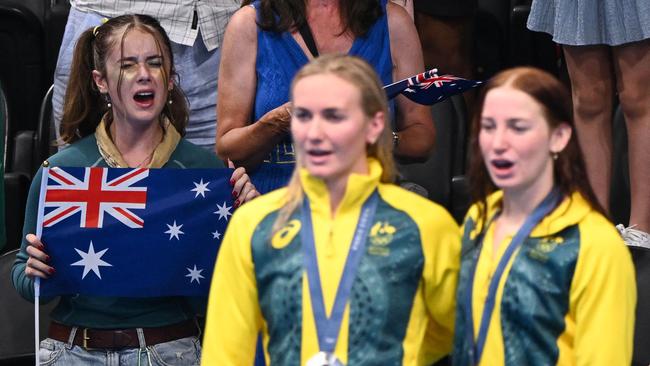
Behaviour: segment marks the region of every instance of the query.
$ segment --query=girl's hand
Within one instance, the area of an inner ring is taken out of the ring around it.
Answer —
[[[236,168],[231,177],[230,181],[233,186],[232,196],[235,200],[234,207],[238,207],[244,203],[249,201],[260,195],[251,181],[244,167]],[[229,160],[227,165],[231,168],[234,168],[234,164]]]
[[[49,276],[55,273],[55,269],[46,263],[50,261],[50,257],[44,252],[44,245],[40,240],[40,239],[33,234],[27,234],[26,239],[29,243],[25,251],[30,255],[26,263],[25,272],[26,275],[32,278],[39,277],[45,279],[49,278]]]

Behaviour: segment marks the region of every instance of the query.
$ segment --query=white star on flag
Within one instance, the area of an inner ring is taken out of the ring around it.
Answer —
[[[179,234],[184,234],[184,232],[180,230],[183,225],[184,224],[178,225],[177,225],[175,220],[174,219],[173,225],[165,224],[167,225],[169,229],[164,233],[169,234],[170,234],[170,236],[169,240],[170,240],[175,237],[177,240],[181,240],[179,238]]]
[[[200,284],[200,279],[206,278],[200,274],[203,270],[204,269],[198,270],[195,264],[193,269],[191,269],[186,267],[186,269],[190,272],[184,277],[190,277],[190,283],[191,283],[196,280],[196,282]]]
[[[195,198],[199,196],[200,194],[204,199],[205,197],[205,192],[211,190],[207,188],[209,182],[203,183],[203,182],[202,178],[199,183],[193,182],[195,186],[195,188],[190,191],[196,192],[195,197]]]
[[[100,259],[108,249],[108,248],[96,253],[94,249],[92,241],[91,240],[89,247],[88,252],[84,252],[76,248],[74,248],[82,259],[76,262],[71,264],[71,266],[83,266],[84,268],[82,276],[82,280],[92,270],[96,274],[99,279],[101,279],[101,275],[100,273],[99,266],[112,266],[112,265]]]
[[[225,203],[224,201],[223,206],[217,204],[218,209],[213,213],[219,215],[219,220],[223,218],[225,218],[227,222],[228,220],[228,216],[231,216],[232,214],[230,212],[231,207],[226,205],[226,201]]]
[[[215,230],[215,232],[211,233],[213,235],[213,239],[220,239],[221,235],[218,230]]]

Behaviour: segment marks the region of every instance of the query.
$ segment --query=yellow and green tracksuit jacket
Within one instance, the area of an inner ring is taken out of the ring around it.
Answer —
[[[330,312],[363,202],[377,188],[380,198],[375,216],[345,311],[335,351],[337,357],[349,365],[427,365],[451,351],[457,278],[460,254],[460,237],[457,226],[449,214],[440,206],[394,185],[379,183],[382,168],[376,160],[369,159],[370,171],[368,175],[350,175],[345,195],[333,218],[330,212],[329,194],[324,182],[301,171],[302,185],[310,201],[314,235],[326,311]],[[253,358],[257,333],[261,330],[267,363],[273,366],[302,365],[319,350],[307,279],[304,271],[300,234],[301,225],[299,212],[290,217],[286,226],[273,235],[271,229],[285,200],[286,190],[282,189],[261,197],[243,206],[232,218],[220,250],[211,288],[202,361],[204,365],[251,365]]]
[[[610,222],[594,210],[578,192],[564,199],[556,209],[539,223],[510,260],[498,285],[495,306],[489,326],[480,365],[608,365],[629,365],[632,353],[636,291],[634,270],[630,255],[618,233]],[[459,366],[472,365],[469,355],[470,343],[467,336],[468,321],[464,301],[471,283],[470,266],[478,259],[473,287],[472,310],[474,322],[474,340],[478,334],[490,280],[512,237],[506,237],[494,254],[492,241],[494,225],[490,225],[485,232],[482,246],[478,243],[482,229],[476,204],[470,210],[463,227],[461,271],[458,287],[456,329],[452,364]],[[488,198],[488,217],[492,217],[500,205],[503,192],[496,192]]]

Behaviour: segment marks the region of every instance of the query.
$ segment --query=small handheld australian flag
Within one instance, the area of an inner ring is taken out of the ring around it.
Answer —
[[[220,243],[233,209],[230,181],[232,169],[145,169],[93,168],[44,168],[40,194],[38,225],[42,225],[42,240],[51,259],[50,264],[56,268],[56,273],[41,283],[41,296],[80,294],[100,296],[150,297],[155,296],[207,296],[213,268]]]
[[[385,86],[383,86],[389,100],[401,94],[418,104],[431,105],[442,101],[454,95],[462,93],[483,83],[482,81],[471,80],[449,75],[445,75],[439,76],[437,69],[433,69]]]

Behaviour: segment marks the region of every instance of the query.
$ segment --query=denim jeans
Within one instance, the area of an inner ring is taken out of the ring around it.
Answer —
[[[144,338],[140,336],[140,348],[131,348],[119,350],[101,350],[97,349],[87,350],[82,347],[74,345],[70,342],[62,342],[48,338],[40,342],[39,356],[41,366],[73,366],[77,365],[90,366],[119,366],[126,365],[161,366],[176,365],[180,366],[191,365],[200,365],[201,348],[199,339],[195,337],[184,338],[154,345],[144,345]],[[71,338],[75,337],[72,331]]]

